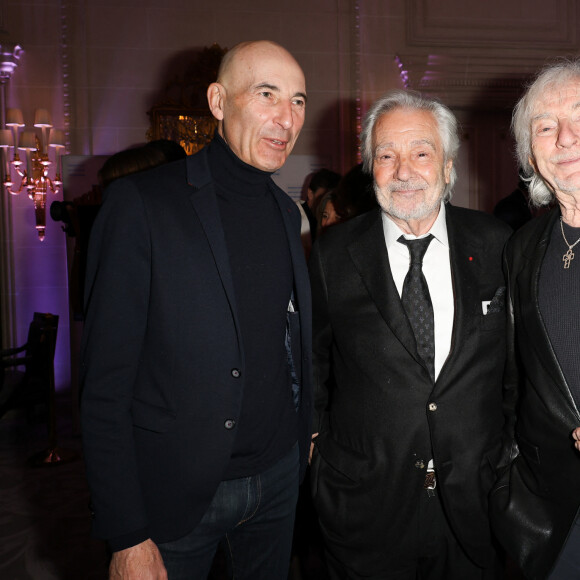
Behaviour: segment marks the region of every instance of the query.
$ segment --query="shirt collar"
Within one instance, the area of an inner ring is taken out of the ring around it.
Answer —
[[[416,237],[409,234],[405,234],[397,224],[383,211],[382,214],[383,226],[387,249],[405,247],[397,242],[398,238],[402,235],[408,239],[415,239]],[[421,237],[425,237],[429,233],[433,235],[434,239],[447,248],[449,247],[445,215],[445,204],[442,200],[438,215],[435,221],[429,231]]]

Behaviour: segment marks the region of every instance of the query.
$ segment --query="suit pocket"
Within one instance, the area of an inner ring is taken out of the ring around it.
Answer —
[[[359,482],[364,475],[368,470],[368,460],[365,455],[343,445],[334,439],[324,434],[318,437],[315,444],[318,452],[321,457],[330,467],[344,476],[351,481],[355,483]]]
[[[138,399],[133,399],[132,410],[133,426],[139,428],[159,433],[169,432],[175,423],[176,417],[174,413],[165,408],[150,404]]]
[[[502,311],[503,312],[489,313],[485,315],[481,315],[481,330],[489,332],[494,331],[499,331],[504,332],[506,324],[506,314]]]

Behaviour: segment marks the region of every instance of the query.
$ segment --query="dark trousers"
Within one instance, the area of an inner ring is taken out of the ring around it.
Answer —
[[[365,580],[498,580],[503,577],[499,559],[495,556],[489,567],[483,569],[475,565],[466,555],[460,546],[447,522],[438,494],[424,490],[417,505],[416,518],[409,522],[410,529],[415,531],[415,549],[413,554],[398,553],[397,545],[383,547],[390,563],[387,569],[376,575],[364,576]],[[348,568],[348,562],[341,562],[327,551],[326,558],[331,580],[359,580],[363,578]]]
[[[297,443],[290,452],[269,469],[259,475],[221,482],[207,511],[198,526],[188,535],[175,541],[158,544],[170,580],[206,580],[208,576],[217,547],[221,542],[225,556],[229,577],[238,580],[287,580],[289,567],[295,511],[298,493],[299,464],[298,447]]]
[[[565,545],[548,580],[578,580],[580,577],[580,518],[572,527]]]

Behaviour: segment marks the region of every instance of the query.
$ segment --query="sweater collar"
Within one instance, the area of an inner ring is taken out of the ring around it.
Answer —
[[[262,194],[270,180],[271,173],[263,171],[247,164],[237,157],[222,137],[216,131],[213,139],[208,148],[209,167],[214,181],[223,190],[239,194],[252,195]]]

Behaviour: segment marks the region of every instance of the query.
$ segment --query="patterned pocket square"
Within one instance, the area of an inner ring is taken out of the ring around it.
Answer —
[[[493,298],[490,302],[487,308],[487,314],[499,313],[505,310],[505,302],[506,286],[497,289]]]

